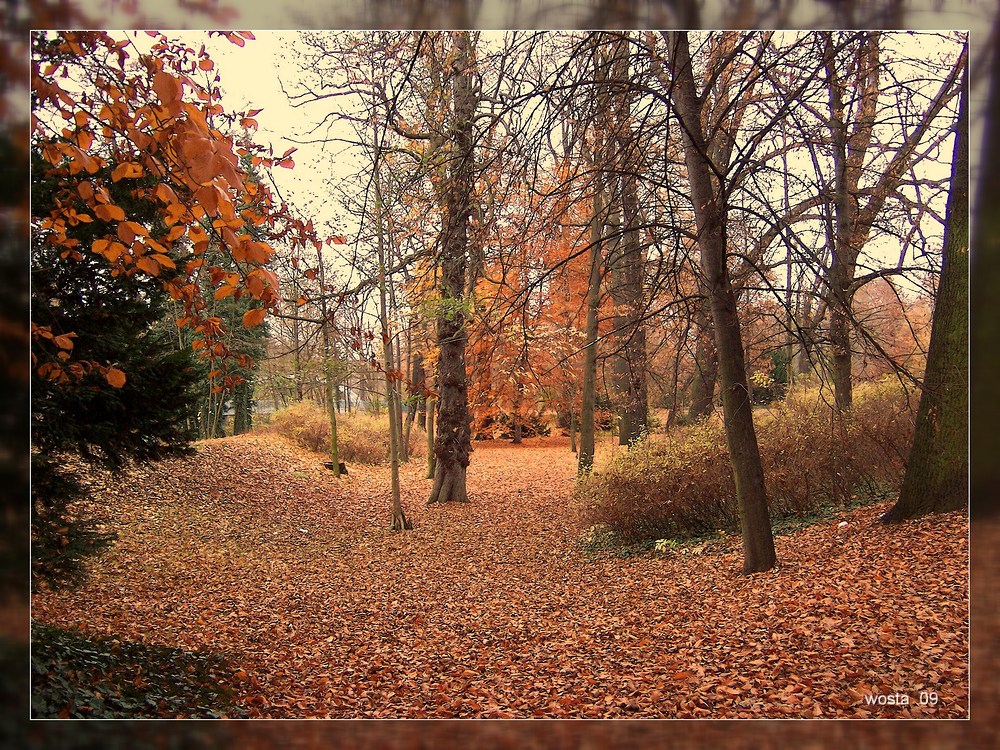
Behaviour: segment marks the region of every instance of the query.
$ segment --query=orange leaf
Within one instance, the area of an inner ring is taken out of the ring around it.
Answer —
[[[171,227],[178,222],[185,213],[187,213],[187,208],[179,203],[173,203],[167,207],[167,212],[163,219],[167,226]]]
[[[140,269],[153,276],[158,276],[161,269],[159,263],[151,257],[147,256],[142,256],[135,260],[136,266]]]
[[[124,372],[117,368],[113,367],[109,367],[105,373],[105,377],[108,383],[113,387],[119,389],[123,387],[126,382],[126,376]]]
[[[164,204],[171,204],[178,203],[179,201],[173,189],[167,184],[160,182],[155,190],[155,194]]]
[[[262,243],[254,242],[244,242],[245,258],[247,262],[258,265],[264,265],[270,260],[272,251],[268,246]]]
[[[182,84],[177,78],[163,71],[159,71],[154,75],[153,88],[163,103],[167,104],[178,101],[181,97],[182,89]]]
[[[62,334],[54,337],[53,341],[59,348],[67,350],[72,350],[74,345],[72,338],[75,334]]]
[[[98,218],[104,221],[125,221],[125,212],[121,207],[113,204],[99,204],[95,206],[94,211]]]
[[[143,176],[143,170],[140,164],[129,162],[123,162],[116,167],[112,172],[112,181],[117,182],[122,179],[131,178],[137,178]]]
[[[262,323],[267,314],[267,308],[263,307],[250,310],[243,315],[242,323],[245,328],[252,328]]]

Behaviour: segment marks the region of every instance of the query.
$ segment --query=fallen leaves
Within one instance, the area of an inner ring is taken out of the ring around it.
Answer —
[[[403,465],[404,506],[416,529],[402,534],[389,532],[389,469],[352,465],[350,476],[335,481],[317,457],[266,435],[199,443],[197,456],[136,469],[121,481],[109,483],[102,500],[114,509],[119,543],[101,558],[89,586],[67,594],[40,593],[32,606],[41,622],[188,650],[202,648],[235,656],[239,680],[236,702],[248,716],[271,717],[843,717],[965,717],[968,709],[967,519],[956,513],[889,527],[876,523],[882,506],[861,508],[777,539],[779,568],[749,577],[739,575],[741,553],[738,539],[700,555],[586,556],[576,542],[582,531],[570,496],[575,472],[573,454],[559,441],[529,441],[528,445],[477,444],[469,474],[470,504],[427,506],[423,464]],[[865,702],[898,693],[909,695],[909,705]],[[933,692],[935,705],[919,703]]]

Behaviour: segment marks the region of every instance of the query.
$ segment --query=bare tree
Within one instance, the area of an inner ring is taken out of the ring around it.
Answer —
[[[750,395],[745,368],[740,322],[728,269],[725,239],[726,225],[726,200],[718,182],[719,173],[710,156],[711,134],[705,134],[701,109],[704,101],[697,94],[686,32],[665,32],[674,79],[671,94],[684,138],[689,183],[697,224],[702,273],[710,296],[715,342],[718,356],[727,442],[735,480],[744,546],[744,574],[767,570],[775,565],[776,557],[763,472],[753,421]]]

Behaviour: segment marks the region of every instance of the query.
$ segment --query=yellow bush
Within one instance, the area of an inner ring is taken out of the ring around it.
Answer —
[[[348,463],[369,464],[383,464],[389,461],[389,422],[386,414],[380,417],[360,414],[339,414],[337,419],[338,433],[338,448],[340,459]],[[328,417],[325,409],[311,402],[299,402],[275,412],[264,430],[281,434],[306,449],[325,453],[329,451],[330,431]],[[411,434],[409,455],[418,457],[427,455],[424,434],[414,427]]]
[[[898,490],[913,432],[916,400],[895,381],[885,380],[857,387],[850,416],[836,420],[828,396],[817,388],[792,390],[787,398],[755,413],[755,422],[772,518],[809,514],[830,503],[845,504]],[[584,505],[584,525],[607,524],[622,540],[630,542],[704,533],[720,528],[738,529],[738,510],[723,426],[719,420],[710,419],[679,428],[664,436],[655,436],[615,458],[607,468],[579,485],[578,497]]]

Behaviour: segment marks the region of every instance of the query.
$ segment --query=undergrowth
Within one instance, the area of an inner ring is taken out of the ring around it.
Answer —
[[[839,419],[815,387],[794,389],[785,400],[755,413],[756,430],[772,517],[776,531],[862,503],[880,501],[898,492],[913,431],[916,398],[890,379],[857,386],[851,415]],[[615,457],[607,467],[577,485],[577,499],[582,503],[584,526],[608,528],[623,550],[636,545],[649,549],[657,539],[695,539],[722,529],[729,533],[740,532],[735,487],[721,420],[710,419],[676,429],[668,435],[651,437]]]
[[[242,717],[243,711],[233,704],[234,686],[239,680],[238,674],[222,656],[206,652],[189,652],[174,648],[92,637],[77,631],[60,629],[33,621],[31,627],[31,712],[32,718],[213,718]]]
[[[337,418],[338,448],[340,461],[368,465],[386,464],[389,460],[389,422],[387,416],[378,417],[366,414],[357,413],[353,414],[339,414]],[[330,445],[330,428],[327,414],[323,408],[311,402],[298,402],[275,412],[261,430],[280,434],[306,449],[317,452],[328,452]],[[415,457],[426,456],[425,435],[415,426],[411,431],[409,446],[409,455]]]

